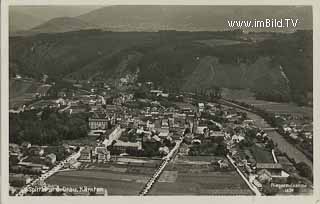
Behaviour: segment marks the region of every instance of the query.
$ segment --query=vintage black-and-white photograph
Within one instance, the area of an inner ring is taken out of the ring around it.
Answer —
[[[110,196],[115,195],[150,196],[197,195],[218,196],[258,196],[313,195],[313,6],[151,5],[10,5],[9,10],[9,172],[9,196]]]

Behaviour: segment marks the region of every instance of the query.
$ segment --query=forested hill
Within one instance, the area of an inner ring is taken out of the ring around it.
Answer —
[[[92,79],[115,80],[129,74],[138,74],[138,81],[152,81],[168,89],[195,91],[201,89],[209,89],[216,86],[231,88],[249,88],[261,98],[281,101],[288,100],[303,102],[308,92],[312,91],[312,31],[298,31],[294,33],[259,33],[243,34],[239,31],[211,32],[184,32],[170,31],[148,32],[111,32],[96,30],[81,31],[53,34],[42,34],[26,37],[10,37],[10,75],[20,74],[38,78],[44,73],[48,74],[51,79],[59,78],[78,79]]]

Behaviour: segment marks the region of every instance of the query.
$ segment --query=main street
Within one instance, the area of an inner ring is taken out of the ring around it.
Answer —
[[[176,144],[172,150],[164,157],[163,156],[162,162],[159,167],[152,176],[146,184],[143,189],[140,193],[139,195],[142,196],[146,195],[150,190],[154,184],[160,176],[163,171],[168,163],[175,157],[178,150],[183,140],[182,141],[182,137],[181,140],[177,141]]]

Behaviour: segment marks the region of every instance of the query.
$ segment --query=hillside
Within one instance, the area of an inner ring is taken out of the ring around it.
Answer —
[[[79,19],[96,25],[103,29],[115,31],[154,31],[163,30],[206,31],[227,30],[231,29],[227,25],[227,20],[247,20],[258,19],[275,18],[279,19],[284,18],[298,18],[299,20],[298,29],[312,29],[312,7],[280,6],[275,7],[271,6],[219,6],[195,5],[191,6],[173,5],[160,5],[119,5],[117,6],[109,6],[94,10],[88,13],[78,16]],[[260,29],[262,31],[279,31],[279,29],[266,28],[268,29]],[[258,31],[259,29],[254,28],[253,31]],[[281,31],[287,30],[291,29],[281,29]]]
[[[99,6],[55,6],[51,5],[45,6],[33,6],[11,5],[9,8],[9,31],[10,35],[19,35],[34,34],[31,32],[26,32],[29,30],[52,19],[59,17],[73,17],[78,16],[96,9],[101,7]]]
[[[10,75],[13,76],[17,73],[38,78],[44,73],[48,74],[50,79],[59,79],[64,78],[71,79],[114,80],[131,73],[138,73],[138,81],[152,81],[165,88],[173,90],[184,90],[195,91],[199,89],[209,89],[216,86],[230,88],[248,88],[259,97],[264,99],[281,101],[292,100],[304,104],[307,92],[312,91],[312,31],[301,31],[290,34],[271,34],[263,41],[254,42],[240,40],[246,36],[238,32],[176,32],[172,31],[164,32],[105,32],[97,30],[88,30],[86,31],[72,32],[56,34],[44,34],[27,37],[10,37]]]
[[[30,32],[35,33],[53,33],[66,32],[82,30],[91,29],[95,27],[95,26],[86,22],[76,18],[66,17],[58,17],[60,18],[55,18],[48,21],[31,29]]]

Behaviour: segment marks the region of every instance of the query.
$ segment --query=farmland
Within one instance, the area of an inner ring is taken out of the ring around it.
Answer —
[[[271,152],[266,150],[262,147],[259,147],[258,144],[256,144],[252,146],[251,145],[250,149],[252,153],[253,154],[256,161],[256,162],[261,163],[273,163],[274,161],[272,157],[272,156]]]
[[[107,189],[109,195],[137,195],[154,171],[155,165],[151,165],[147,167],[140,165],[135,166],[131,165],[123,165],[117,164],[113,165],[109,164],[98,164],[96,165],[90,165],[89,167],[82,170],[70,171],[66,171],[60,172],[49,178],[46,182],[50,184],[54,184],[64,186],[79,186],[98,187],[102,187]]]
[[[211,162],[221,158],[207,157],[192,157],[188,156],[188,157],[179,158],[167,167],[164,172],[160,177],[158,182],[154,186],[152,190],[150,191],[150,195],[252,195],[252,192],[248,188],[245,183],[233,168],[222,171],[217,171],[212,168]]]
[[[242,43],[245,43],[240,41],[235,40],[219,39],[208,39],[206,40],[197,40],[196,42],[207,45],[208,46],[212,47],[221,46],[234,45]]]
[[[259,100],[255,98],[253,93],[248,90],[239,90],[223,89],[222,97],[227,98],[227,99],[236,100],[240,102],[243,102],[247,104],[255,106],[255,107],[263,109],[269,112],[281,114],[282,113],[284,114],[289,113],[294,115],[307,116],[311,118],[312,118],[313,112],[313,111],[312,107],[300,106],[297,105],[293,103],[283,103],[267,101],[263,100]]]

